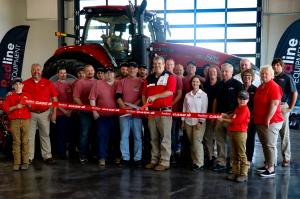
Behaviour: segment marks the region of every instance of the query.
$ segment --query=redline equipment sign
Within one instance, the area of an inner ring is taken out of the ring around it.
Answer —
[[[29,26],[20,25],[22,26],[17,26],[8,31],[3,38],[0,45],[0,64],[1,62],[0,71],[0,98],[5,97],[7,93],[11,88],[11,81],[16,77],[21,77],[23,62],[24,53]]]

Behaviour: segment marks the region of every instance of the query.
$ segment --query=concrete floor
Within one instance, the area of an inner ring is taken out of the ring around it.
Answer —
[[[256,199],[261,198],[265,199],[286,198],[300,198],[300,131],[291,131],[292,149],[292,162],[290,167],[283,168],[279,165],[276,169],[276,178],[263,179],[256,174],[255,168],[261,166],[263,162],[263,156],[260,143],[256,143],[255,159],[254,164],[249,174],[249,180],[245,183],[236,183],[225,180],[227,173],[217,173],[207,170],[198,172],[194,172],[184,168],[172,168],[165,172],[157,172],[150,170],[127,168],[110,167],[105,169],[98,168],[96,164],[89,163],[83,166],[76,162],[72,162],[65,160],[59,160],[56,165],[47,165],[43,162],[35,161],[28,171],[12,172],[11,161],[5,160],[0,160],[0,198],[11,199],[20,198],[24,199],[41,198],[45,199],[52,198],[149,198],[160,198],[164,199],[171,198],[247,198]],[[279,156],[277,161],[281,161],[281,156]]]

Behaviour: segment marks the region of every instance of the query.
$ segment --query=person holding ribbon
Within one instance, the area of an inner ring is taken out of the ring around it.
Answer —
[[[52,157],[51,149],[50,134],[50,119],[53,123],[56,119],[56,109],[54,106],[51,111],[49,107],[45,106],[32,106],[31,111],[30,127],[29,136],[29,145],[30,143],[29,152],[29,159],[31,163],[34,159],[35,151],[35,141],[36,129],[38,128],[39,132],[39,136],[41,141],[41,153],[42,157],[47,164],[54,164],[55,162]],[[48,102],[52,101],[53,102],[58,102],[57,96],[58,94],[55,88],[53,83],[49,80],[42,77],[42,66],[36,63],[31,65],[31,73],[32,77],[24,81],[24,86],[23,91],[29,93],[32,98],[32,100],[37,101]]]
[[[173,99],[173,95],[176,91],[176,78],[170,73],[165,70],[165,61],[163,57],[157,56],[153,58],[153,67],[154,73],[148,76],[144,83],[144,86],[142,96],[143,104],[149,104],[148,110],[165,111],[171,111],[172,107]],[[152,149],[151,150],[151,162],[146,165],[146,169],[153,169],[157,171],[163,171],[167,170],[170,166],[171,146],[171,137],[172,117],[164,116],[157,116],[148,119],[148,125],[150,130],[151,142]]]
[[[204,160],[204,153],[203,146],[202,142],[206,127],[206,123],[204,118],[182,118],[182,128],[186,128],[186,132],[190,145],[191,156],[193,165],[192,166],[192,170],[195,171],[203,170]],[[202,84],[200,79],[198,76],[194,76],[190,81],[191,86],[193,90],[185,95],[183,106],[183,112],[206,113],[208,106],[208,98],[206,93],[202,89]]]
[[[29,128],[30,122],[29,120],[31,116],[30,111],[28,105],[24,104],[26,99],[31,99],[28,93],[22,91],[24,85],[21,78],[15,78],[12,82],[13,91],[8,93],[4,101],[3,108],[6,113],[8,113],[8,117],[10,121],[11,129],[13,140],[13,155],[14,159],[13,164],[13,171],[23,170],[27,170],[29,166]]]

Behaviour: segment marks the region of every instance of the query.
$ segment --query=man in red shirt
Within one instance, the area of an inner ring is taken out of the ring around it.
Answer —
[[[56,108],[52,108],[52,112],[49,107],[39,106],[32,106],[31,111],[30,129],[29,136],[29,147],[30,145],[29,152],[30,150],[29,156],[29,160],[33,161],[34,158],[35,140],[36,129],[39,128],[39,134],[41,142],[41,153],[42,157],[47,163],[52,164],[56,162],[52,159],[51,149],[50,136],[49,137],[50,131],[50,120],[55,122],[56,118]],[[24,81],[24,87],[23,91],[29,93],[33,100],[37,101],[50,102],[50,101],[57,102],[57,92],[52,82],[46,79],[41,77],[42,70],[42,66],[39,64],[33,64],[31,68],[31,73],[32,77]]]
[[[99,167],[105,167],[106,163],[107,155],[107,150],[109,138],[115,139],[117,138],[116,133],[117,135],[118,120],[117,116],[113,113],[104,113],[93,111],[93,117],[96,122],[97,133],[98,143],[98,163]],[[114,68],[105,68],[104,80],[100,80],[95,83],[92,88],[89,95],[90,106],[95,106],[109,108],[116,108],[117,106],[115,98],[116,89],[117,85],[117,80],[116,82],[115,77]],[[120,149],[117,146],[115,150]],[[115,141],[113,139],[113,144]],[[119,144],[119,139],[118,142]]]
[[[96,82],[97,81],[94,77],[95,71],[93,66],[91,65],[85,65],[84,70],[86,75],[85,79],[79,79],[74,85],[73,93],[73,97],[74,103],[81,105],[90,105],[89,100],[89,95],[92,88]],[[79,114],[80,122],[79,155],[79,160],[81,164],[85,164],[88,160],[87,158],[89,149],[89,133],[91,130],[93,119],[92,113],[89,111],[80,111]]]
[[[143,104],[150,103],[149,110],[164,111],[171,111],[173,103],[173,95],[176,91],[176,80],[175,76],[165,70],[165,62],[163,57],[157,56],[153,58],[153,67],[154,73],[148,76],[144,83],[142,98]],[[171,148],[171,137],[172,117],[156,116],[156,117],[148,119],[148,123],[150,131],[151,139],[151,144],[152,148],[151,153],[151,162],[145,166],[148,169],[153,169],[157,171],[163,171],[169,168],[170,164]]]
[[[182,96],[182,88],[183,90],[182,78],[175,74],[174,75],[175,62],[172,58],[168,58],[166,61],[166,70],[175,76],[176,80],[176,91],[173,96],[174,96],[173,101],[172,107],[172,111],[177,112],[182,111],[182,103],[180,103]],[[179,132],[181,124],[181,119],[178,117],[173,117],[172,120],[172,127],[171,136],[172,140],[171,142],[172,154],[171,158],[175,163],[176,161],[176,160],[179,155],[181,146],[180,145]],[[177,155],[177,157],[174,156]]]
[[[71,137],[75,137],[72,135],[74,131],[73,124],[73,119],[71,118],[72,110],[68,110],[63,108],[58,108],[57,112],[56,123],[56,134],[55,139],[56,137],[57,150],[58,154],[62,159],[66,158],[67,143],[69,143],[69,148],[68,146],[69,154],[74,153],[75,149],[74,144],[74,142],[71,142]],[[73,103],[72,92],[72,87],[71,83],[66,81],[67,77],[67,73],[65,68],[64,67],[60,67],[59,66],[57,76],[58,74],[58,80],[54,84],[55,87],[58,92],[58,101],[64,103]]]
[[[29,107],[23,104],[25,99],[30,99],[29,94],[22,92],[24,86],[21,78],[15,78],[12,83],[14,91],[8,93],[6,97],[4,102],[3,109],[7,114],[8,112],[8,117],[10,121],[10,125],[13,138],[13,155],[14,157],[13,170],[16,171],[20,169],[23,170],[27,170],[29,163],[29,122],[30,116],[31,118]]]
[[[128,166],[130,161],[129,138],[130,132],[134,133],[133,134],[134,144],[134,154],[133,158],[136,166],[141,166],[142,152],[142,121],[140,117],[132,115],[125,116],[120,116],[119,120],[120,122],[120,128],[121,134],[120,147],[122,155],[122,163],[124,166]],[[134,108],[125,104],[128,103],[139,106],[141,102],[141,97],[143,86],[143,80],[137,77],[138,69],[137,64],[134,63],[129,65],[128,72],[128,76],[118,82],[118,88],[117,86],[116,96],[117,102],[120,108],[125,109],[132,109]]]

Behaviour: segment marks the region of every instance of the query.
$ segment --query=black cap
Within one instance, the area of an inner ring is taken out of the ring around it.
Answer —
[[[102,68],[98,68],[97,67],[96,72],[104,72],[104,68],[100,67]]]
[[[131,62],[127,65],[130,67],[138,67],[137,63],[135,62]]]
[[[105,73],[109,71],[112,72],[114,72],[114,68],[112,67],[108,67],[104,69],[104,71]]]
[[[249,93],[245,90],[243,90],[238,93],[238,98],[240,98],[244,100],[248,100],[249,98]]]
[[[130,65],[126,62],[124,62],[120,64],[120,68],[123,67],[128,67]]]
[[[137,67],[139,68],[143,68],[147,69],[147,66],[145,64],[141,64]]]
[[[22,83],[24,81],[19,77],[17,77],[12,80],[12,85],[16,84],[17,82]]]

